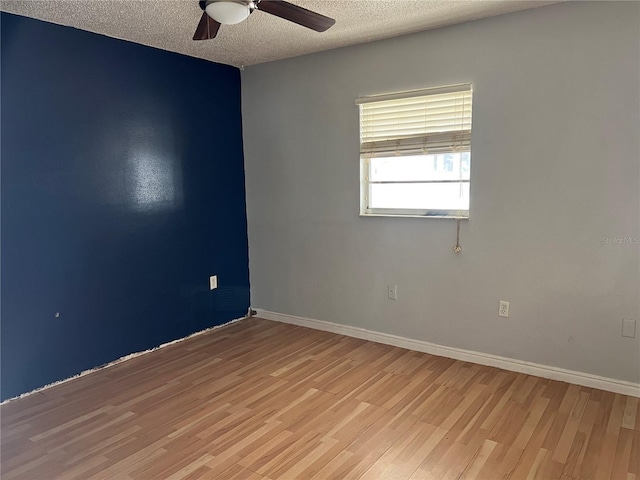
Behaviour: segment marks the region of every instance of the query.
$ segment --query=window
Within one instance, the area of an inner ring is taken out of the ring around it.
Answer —
[[[361,205],[361,215],[419,216],[468,218],[469,212],[471,124],[472,112],[472,92],[470,84],[466,84],[401,93],[360,98],[356,101],[360,109]]]

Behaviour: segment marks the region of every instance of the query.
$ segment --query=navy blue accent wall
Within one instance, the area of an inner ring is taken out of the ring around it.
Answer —
[[[248,257],[241,122],[240,75],[237,69],[65,27],[3,13],[1,17],[1,399],[5,399],[121,357],[245,315],[249,306]],[[208,291],[208,276],[218,274],[219,290]]]

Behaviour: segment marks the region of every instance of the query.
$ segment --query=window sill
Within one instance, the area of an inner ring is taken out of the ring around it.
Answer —
[[[383,214],[379,213],[360,213],[359,216],[362,217],[382,217],[405,218],[411,218],[434,219],[442,219],[465,220],[469,220],[469,216],[442,215],[432,214],[419,215],[405,214],[391,214],[387,213]]]

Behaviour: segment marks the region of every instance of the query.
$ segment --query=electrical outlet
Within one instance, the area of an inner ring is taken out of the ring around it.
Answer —
[[[397,300],[397,285],[388,285],[388,298],[393,300]]]
[[[510,305],[508,301],[501,301],[503,300],[499,301],[499,306],[498,315],[502,317],[509,317],[509,309]]]
[[[622,337],[636,338],[636,319],[630,319],[622,318]]]
[[[217,280],[217,275],[212,275],[214,276],[210,276],[209,281],[209,286],[210,290],[218,289],[216,288],[218,287]]]

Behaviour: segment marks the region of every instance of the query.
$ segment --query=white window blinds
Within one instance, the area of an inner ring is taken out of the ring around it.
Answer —
[[[360,135],[361,155],[365,157],[400,155],[430,154],[469,151],[471,139],[472,92],[470,83],[452,86],[386,95],[359,98],[355,101],[360,107]]]

